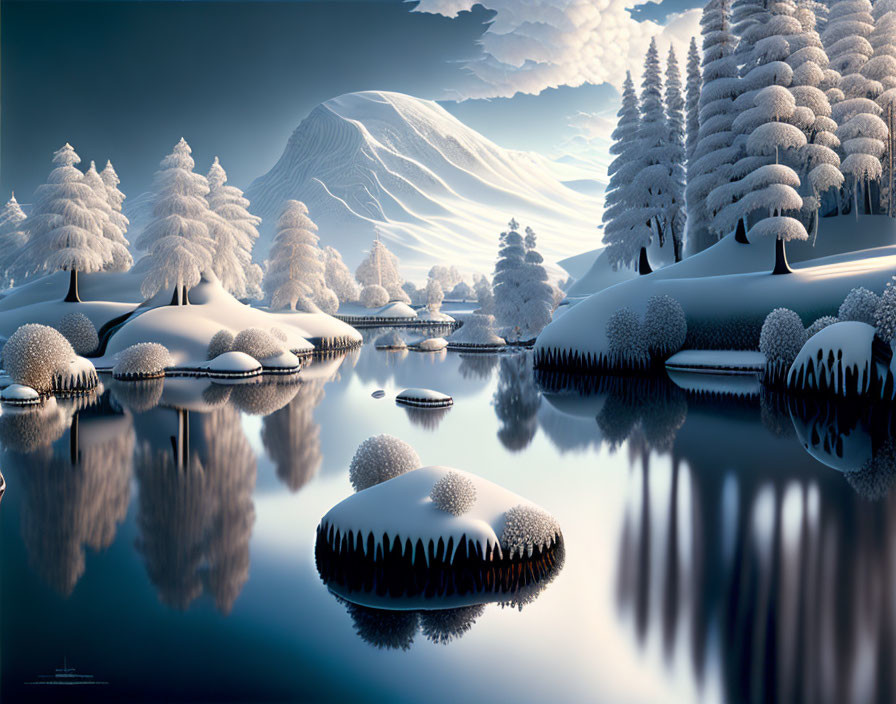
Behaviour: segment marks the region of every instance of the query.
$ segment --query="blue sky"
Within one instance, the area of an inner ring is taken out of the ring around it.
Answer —
[[[457,103],[454,99],[441,103],[460,118],[503,146],[556,153],[582,129],[569,126],[595,117],[599,127],[616,111],[616,90],[608,85],[563,86],[564,82],[582,83],[584,75],[570,75],[576,65],[560,57],[554,67],[524,53],[540,40],[531,27],[552,28],[535,16],[518,26],[508,26],[507,0],[483,0],[488,8],[462,0],[427,0],[427,7],[395,0],[350,0],[271,2],[256,0],[156,2],[114,1],[27,2],[2,0],[0,29],[0,187],[5,193],[14,188],[23,203],[46,176],[52,152],[69,140],[85,160],[114,160],[126,193],[134,195],[146,189],[158,162],[182,135],[190,142],[202,169],[218,154],[235,184],[245,186],[274,163],[292,130],[316,104],[342,93],[367,89],[392,90],[432,99],[484,97]],[[665,21],[665,14],[686,9],[681,0],[665,0],[664,4],[640,9],[649,19]],[[583,33],[555,36],[552,40],[573,49]],[[606,77],[600,60],[591,61],[591,77],[596,84]],[[499,96],[526,89],[540,95]],[[589,37],[601,29],[599,16]],[[552,80],[560,86],[542,90]]]

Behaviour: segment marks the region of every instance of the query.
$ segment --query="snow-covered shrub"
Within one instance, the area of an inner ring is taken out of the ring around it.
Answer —
[[[886,342],[891,342],[896,335],[896,284],[894,284],[895,278],[887,283],[885,290],[881,296],[880,301],[875,317],[874,324],[877,329],[877,335]]]
[[[320,291],[317,296],[317,303],[321,311],[329,315],[333,315],[338,311],[339,305],[339,300],[336,294],[328,288],[325,288]]]
[[[668,295],[652,296],[648,301],[644,321],[644,333],[649,352],[658,358],[665,359],[681,349],[687,336],[687,322],[683,308],[678,301]]]
[[[72,312],[62,317],[54,326],[71,344],[76,354],[81,355],[86,355],[95,351],[99,344],[98,334],[95,326],[87,316],[79,312]]]
[[[422,306],[426,305],[426,293],[425,288],[421,289],[416,286],[413,282],[407,281],[402,284],[403,291],[407,294],[410,299],[410,305],[417,306]]]
[[[766,364],[764,382],[773,385],[780,384],[784,382],[788,370],[807,340],[807,333],[800,318],[794,311],[784,308],[776,308],[767,315],[760,334],[760,351],[766,356]]]
[[[465,301],[472,300],[476,297],[476,293],[470,285],[463,281],[461,281],[446,295],[450,300]]]
[[[278,340],[284,343],[284,344],[288,342],[288,337],[286,333],[282,328],[276,327],[272,327],[270,330],[271,335]]]
[[[211,360],[227,352],[231,351],[234,338],[233,334],[228,330],[222,329],[213,336],[209,343],[207,351],[207,359]]]
[[[875,325],[875,316],[881,300],[877,294],[863,287],[859,287],[851,290],[839,308],[838,317],[841,321],[853,321],[862,322],[871,325]]]
[[[4,368],[15,383],[32,387],[40,393],[48,393],[52,390],[54,376],[57,370],[66,366],[75,356],[75,352],[68,340],[57,329],[34,323],[21,326],[16,330],[3,347],[2,356]]]
[[[389,299],[389,301],[398,301],[409,305],[411,302],[410,298],[399,283],[392,283],[385,286]]]
[[[360,301],[361,305],[367,308],[378,308],[386,305],[389,301],[389,293],[381,286],[374,284],[363,288],[360,295]]]
[[[451,471],[438,480],[433,487],[430,497],[436,507],[440,510],[459,516],[468,511],[476,501],[476,488],[472,481],[459,473]]]
[[[606,324],[606,332],[612,364],[621,367],[641,367],[647,362],[647,350],[640,320],[634,312],[627,308],[622,308],[611,315]]]
[[[268,332],[260,328],[248,328],[237,334],[232,343],[231,350],[243,352],[258,360],[277,356],[286,351],[284,344]]]
[[[118,353],[116,363],[113,369],[113,376],[117,379],[144,379],[163,376],[167,367],[173,366],[173,361],[167,348],[161,344],[143,342],[131,346]]]
[[[829,316],[822,316],[813,322],[807,329],[807,338],[810,338],[822,330],[829,326],[841,321],[837,317]]]
[[[378,349],[394,350],[405,349],[407,348],[407,343],[398,332],[393,330],[380,336],[375,342],[375,348]]]
[[[448,342],[450,347],[462,347],[491,349],[505,346],[505,340],[497,335],[494,329],[494,316],[485,314],[475,313],[466,319],[460,328],[450,335]]]
[[[561,534],[559,525],[552,515],[535,507],[520,504],[512,508],[505,513],[505,522],[500,541],[502,550],[506,557],[512,558],[518,554],[520,558],[531,557],[535,549],[542,550],[551,546]]]
[[[433,312],[439,311],[444,297],[444,293],[441,285],[438,280],[431,278],[427,281],[426,292],[426,301],[428,309]]]
[[[416,451],[407,443],[391,435],[383,434],[368,438],[358,448],[350,464],[349,473],[350,481],[355,491],[360,491],[398,476],[421,466],[421,461]]]

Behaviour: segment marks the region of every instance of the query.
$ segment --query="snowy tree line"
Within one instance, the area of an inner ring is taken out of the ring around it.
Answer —
[[[710,0],[702,15],[702,53],[692,39],[687,59],[684,91],[676,54],[670,49],[663,71],[655,41],[649,46],[639,96],[631,76],[626,77],[613,143],[604,221],[604,241],[613,266],[636,266],[646,274],[648,248],[671,243],[675,260],[703,250],[732,232],[742,244],[761,236],[775,237],[778,243],[777,273],[787,272],[784,242],[817,236],[819,217],[850,213],[896,215],[893,196],[894,114],[896,107],[896,0],[832,0],[828,3],[809,0]]]

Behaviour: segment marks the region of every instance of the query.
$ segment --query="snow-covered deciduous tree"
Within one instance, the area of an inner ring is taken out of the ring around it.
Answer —
[[[207,223],[212,215],[206,199],[209,189],[205,176],[193,172],[195,163],[191,155],[191,148],[182,137],[171,153],[162,160],[154,178],[152,218],[136,241],[136,246],[147,253],[148,263],[147,272],[141,287],[142,294],[148,298],[163,290],[173,289],[172,304],[188,304],[187,291],[199,283],[203,272],[211,269],[214,244]]]
[[[325,280],[327,285],[337,297],[340,303],[349,303],[357,301],[360,294],[360,290],[350,271],[344,262],[340,253],[334,247],[328,246],[324,248],[325,268]]]
[[[637,138],[640,119],[638,99],[630,73],[627,72],[622,95],[622,106],[619,111],[617,126],[612,135],[613,143],[608,151],[616,157],[608,167],[609,183],[605,193],[604,212],[602,217],[604,225],[603,242],[609,247],[616,246],[607,253],[613,265],[617,266],[627,261],[619,243],[625,243],[629,235],[629,223],[624,219],[632,206],[631,195],[631,184],[637,172],[638,167],[637,154]]]
[[[427,307],[430,312],[437,312],[441,309],[441,304],[444,298],[444,293],[441,285],[438,279],[430,277],[427,282],[426,291],[426,303]]]
[[[361,291],[360,296],[360,304],[366,308],[378,308],[386,305],[390,299],[388,291],[383,287],[376,284],[366,285]]]
[[[402,289],[409,298],[410,300],[410,305],[417,306],[426,306],[426,288],[418,288],[413,282],[407,281],[402,284]]]
[[[134,263],[128,248],[129,244],[125,236],[128,224],[127,218],[119,211],[114,210],[110,202],[110,196],[107,186],[96,169],[95,164],[92,160],[88,169],[84,175],[84,182],[94,191],[96,198],[92,200],[91,206],[97,220],[101,225],[103,236],[109,241],[108,246],[111,252],[111,259],[106,262],[103,270],[118,272],[127,271]]]
[[[682,92],[680,71],[674,49],[670,46],[667,60],[665,92],[665,114],[668,132],[665,145],[666,152],[665,163],[669,169],[670,192],[667,197],[668,205],[665,212],[665,219],[667,235],[672,241],[675,261],[681,261],[683,256],[684,238],[686,223],[685,193],[685,101]]]
[[[459,281],[450,291],[447,295],[448,298],[452,300],[463,301],[473,300],[476,296],[474,289],[465,281]]]
[[[704,8],[701,20],[703,40],[703,86],[699,101],[700,119],[698,139],[689,164],[686,197],[688,205],[687,248],[690,253],[702,251],[718,239],[710,229],[710,214],[706,204],[707,196],[714,187],[731,179],[730,173],[737,151],[733,143],[732,123],[735,116],[733,98],[738,92],[738,68],[735,53],[736,40],[732,32],[730,21],[730,0],[710,0]]]
[[[66,144],[54,154],[53,162],[56,166],[50,174],[47,183],[36,188],[32,213],[28,221],[29,238],[13,266],[13,271],[28,276],[43,271],[66,270],[70,272],[69,288],[65,301],[78,302],[78,272],[99,272],[112,261],[112,248],[103,233],[103,222],[96,210],[99,197],[91,186],[85,183],[83,174],[74,166],[80,162],[80,158],[70,144]]]
[[[294,200],[288,200],[277,223],[277,229],[271,248],[264,280],[264,288],[273,309],[287,308],[293,310],[305,299],[311,301],[323,311],[330,314],[335,313],[338,307],[338,298],[326,284],[323,254],[318,246],[317,227],[308,216],[308,210],[304,203]]]
[[[699,130],[699,104],[702,85],[701,58],[696,39],[692,37],[689,48],[687,66],[686,101],[686,155],[687,163],[690,164],[698,138]]]
[[[248,212],[249,202],[239,188],[227,184],[227,175],[216,156],[208,174],[209,192],[207,199],[213,216],[209,220],[210,235],[214,242],[214,256],[212,262],[212,269],[225,289],[238,298],[246,297],[248,290],[248,271],[252,261],[252,250],[258,237],[258,228],[262,219]]]
[[[18,255],[21,248],[26,244],[28,237],[26,222],[27,217],[13,194],[0,212],[0,281],[5,288],[13,284],[13,280],[10,274],[10,268]]]
[[[397,257],[390,252],[378,237],[373,243],[367,257],[361,263],[356,270],[355,275],[362,287],[375,285],[384,288],[388,292],[390,299],[410,303],[408,296],[401,288],[403,281],[399,273]]]
[[[449,291],[462,280],[462,276],[456,266],[435,265],[429,270],[428,278],[436,279],[439,283],[444,291]]]

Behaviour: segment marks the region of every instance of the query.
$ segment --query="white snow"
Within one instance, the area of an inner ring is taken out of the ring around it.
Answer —
[[[683,350],[671,356],[666,362],[666,368],[671,370],[692,371],[704,371],[712,373],[752,373],[761,371],[765,365],[765,356],[758,351],[738,350]]]
[[[431,556],[435,557],[435,547],[442,538],[444,547],[441,559],[452,563],[462,543],[470,555],[488,556],[494,551],[497,556],[503,557],[501,538],[504,532],[506,514],[519,505],[546,514],[537,505],[477,475],[443,466],[429,466],[411,471],[352,495],[331,509],[321,520],[319,534],[335,546],[335,531],[362,545],[366,555],[368,534],[374,536],[374,560],[382,549],[384,536],[391,546],[398,538],[404,553],[406,544],[410,547],[412,563],[416,559],[417,541],[422,540],[425,549],[423,557],[428,565]],[[430,496],[436,483],[451,472],[455,472],[471,482],[476,492],[476,501],[461,517],[437,509]],[[541,547],[551,547],[561,536],[558,528]],[[449,555],[448,546],[454,546]]]
[[[431,389],[417,388],[408,388],[396,395],[396,401],[401,404],[424,407],[447,407],[453,405],[453,400],[451,396]]]
[[[0,392],[0,400],[15,405],[30,405],[40,403],[41,399],[40,394],[32,387],[20,384],[11,384]]]
[[[230,351],[219,355],[201,367],[208,371],[210,377],[222,376],[227,377],[237,376],[242,377],[256,376],[262,373],[262,365],[255,359],[246,353],[237,351]]]
[[[440,351],[448,346],[448,342],[445,338],[439,337],[434,338],[430,338],[422,340],[412,346],[412,348],[419,351],[428,352]]]
[[[432,311],[424,308],[417,313],[417,318],[422,321],[451,323],[455,322],[455,319],[449,315],[440,311]]]
[[[755,397],[760,394],[761,386],[758,375],[754,373],[737,373],[725,372],[717,373],[709,370],[705,371],[692,369],[681,371],[675,369],[667,368],[667,374],[676,386],[692,393],[707,395],[729,395],[743,397]]]
[[[259,360],[264,370],[281,373],[285,373],[298,372],[301,364],[299,359],[293,352],[285,351],[281,353],[273,356],[263,358]]]
[[[808,340],[798,354],[791,367],[787,379],[788,389],[803,391],[827,391],[841,396],[866,394],[874,381],[876,366],[872,359],[872,344],[875,334],[875,328],[863,322],[847,321],[828,326]]]

